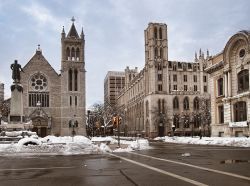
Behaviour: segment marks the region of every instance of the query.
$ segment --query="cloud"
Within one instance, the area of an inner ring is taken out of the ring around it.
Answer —
[[[5,44],[0,45],[1,59],[4,63],[0,63],[0,80],[6,83],[6,92],[11,82],[11,77],[9,66],[16,58],[24,66],[34,54],[37,44],[41,44],[44,56],[55,69],[58,73],[60,69],[61,52],[60,49],[60,35],[63,24],[65,27],[65,31],[68,32],[71,24],[70,18],[75,15],[77,31],[80,31],[82,26],[85,34],[86,46],[85,44],[87,79],[86,83],[87,89],[87,107],[97,101],[103,101],[103,81],[108,70],[122,70],[129,66],[133,67],[138,66],[141,70],[145,64],[144,53],[144,32],[149,22],[165,22],[168,26],[168,44],[169,60],[193,61],[195,51],[210,49],[212,54],[216,54],[222,50],[230,36],[242,29],[249,29],[249,20],[250,14],[249,10],[250,2],[246,0],[235,1],[233,0],[211,0],[207,1],[191,0],[186,1],[178,0],[142,0],[138,1],[116,0],[108,0],[104,1],[100,0],[75,0],[71,2],[64,0],[38,1],[27,0],[23,1],[9,0],[2,0],[0,3],[0,25],[1,29],[0,42]]]
[[[55,16],[53,13],[53,8],[56,8],[54,7],[48,8],[42,4],[39,3],[32,0],[30,4],[21,5],[20,10],[26,14],[32,19],[35,24],[35,27],[33,24],[33,28],[35,28],[38,30],[40,30],[42,28],[52,29],[54,31],[58,32],[59,30],[58,24],[59,25],[63,25],[64,22],[65,24],[65,18],[61,16]]]

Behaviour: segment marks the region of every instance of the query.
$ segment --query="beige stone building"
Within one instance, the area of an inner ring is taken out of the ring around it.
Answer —
[[[34,126],[32,130],[37,132],[39,136],[54,135],[71,135],[73,131],[73,128],[69,128],[69,123],[75,122],[74,133],[82,135],[86,135],[85,118],[85,61],[84,57],[85,47],[85,40],[83,30],[79,36],[74,24],[74,19],[72,19],[72,25],[67,35],[66,34],[63,27],[61,35],[61,73],[59,74],[54,70],[44,56],[39,46],[34,55],[23,68],[24,72],[21,72],[21,83],[23,86],[23,106],[25,118],[32,120]]]
[[[117,98],[117,105],[120,109],[121,115],[124,115],[122,129],[128,135],[134,135],[138,134],[151,137],[167,135],[171,134],[174,126],[175,128],[175,135],[197,135],[202,131],[204,135],[209,135],[209,117],[210,113],[209,100],[210,99],[208,82],[209,76],[204,70],[207,64],[207,60],[209,57],[208,51],[205,59],[204,53],[200,50],[198,58],[196,54],[194,62],[188,62],[170,61],[168,58],[168,48],[167,25],[159,23],[150,23],[144,32],[145,38],[145,67],[140,71],[136,68],[131,70],[128,66],[125,70],[125,86]]]
[[[104,98],[105,108],[107,105],[114,106],[116,102],[116,99],[120,91],[124,88],[125,84],[125,74],[124,72],[114,71],[109,71],[106,76],[104,80]]]
[[[249,136],[250,110],[250,83],[249,79],[250,69],[250,31],[240,31],[231,37],[226,44],[224,50],[220,53],[212,57],[209,61],[209,65],[206,71],[210,73],[211,99],[211,103],[212,111],[211,109],[212,119],[211,127],[212,129],[212,136]]]

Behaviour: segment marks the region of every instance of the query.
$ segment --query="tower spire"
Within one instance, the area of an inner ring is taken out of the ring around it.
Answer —
[[[74,25],[75,20],[74,15],[71,19],[71,20]]]
[[[65,32],[64,27],[63,25],[62,33],[61,34],[62,38],[65,38]]]
[[[82,26],[81,34],[81,38],[84,38],[84,35],[83,28]]]
[[[79,36],[76,29],[74,24],[75,20],[74,15],[71,19],[72,23],[71,29],[70,30],[67,36],[67,37],[78,38],[79,38]]]

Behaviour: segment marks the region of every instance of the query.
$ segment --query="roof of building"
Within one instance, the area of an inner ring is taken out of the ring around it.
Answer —
[[[72,23],[72,25],[68,34],[67,37],[70,37],[79,38],[79,36],[75,27],[74,23]]]

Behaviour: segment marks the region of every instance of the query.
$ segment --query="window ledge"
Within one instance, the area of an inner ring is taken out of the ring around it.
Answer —
[[[248,127],[247,123],[248,125],[248,122],[246,121],[242,121],[238,122],[229,122],[229,127],[233,128],[236,127]]]

